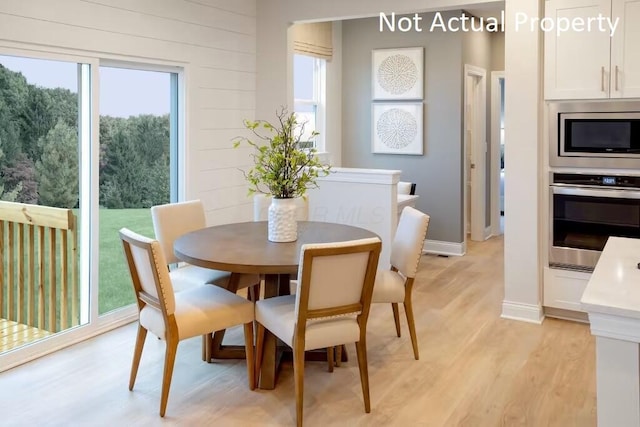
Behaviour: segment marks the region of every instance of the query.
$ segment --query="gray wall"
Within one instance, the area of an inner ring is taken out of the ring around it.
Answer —
[[[396,169],[403,170],[401,180],[416,182],[420,197],[416,207],[432,216],[427,238],[431,240],[451,242],[463,242],[462,167],[462,64],[462,33],[416,32],[379,32],[378,18],[343,20],[343,47],[342,152],[342,166],[349,167]],[[373,154],[371,148],[371,50],[378,48],[411,47],[421,46],[425,47],[424,140],[424,156],[380,154]],[[423,14],[423,23],[432,21],[432,14]],[[445,17],[454,15],[447,13]]]

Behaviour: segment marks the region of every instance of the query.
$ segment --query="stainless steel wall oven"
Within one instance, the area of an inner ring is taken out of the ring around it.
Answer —
[[[550,188],[550,239],[549,262],[550,267],[592,271],[609,236],[616,236],[640,238],[640,176],[557,173],[552,173]]]

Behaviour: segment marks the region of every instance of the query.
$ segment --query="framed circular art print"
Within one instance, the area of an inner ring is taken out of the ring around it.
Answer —
[[[376,49],[372,50],[372,100],[417,100],[423,98],[423,47],[411,47],[410,48]]]

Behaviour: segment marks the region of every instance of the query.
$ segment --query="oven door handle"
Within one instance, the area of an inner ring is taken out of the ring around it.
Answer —
[[[553,194],[578,196],[593,197],[628,199],[640,199],[640,191],[635,190],[613,189],[600,189],[586,188],[566,187],[552,186],[551,187]]]

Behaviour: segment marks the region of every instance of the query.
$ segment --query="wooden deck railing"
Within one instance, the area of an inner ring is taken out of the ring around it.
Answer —
[[[77,243],[78,237],[76,218],[71,209],[65,209],[0,201],[0,293],[0,318],[54,333],[79,324],[79,299]]]

